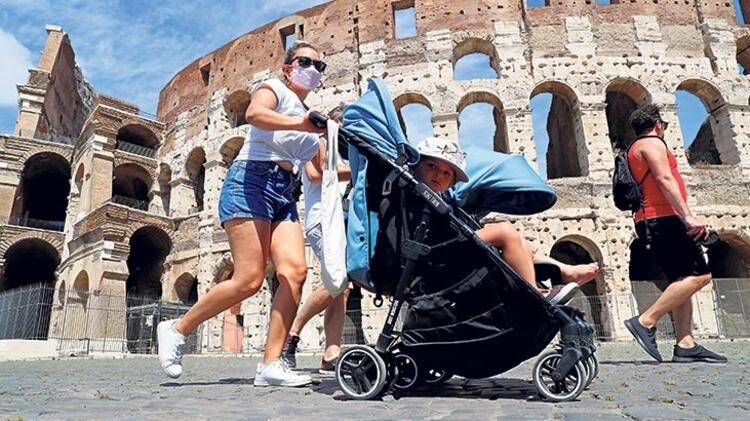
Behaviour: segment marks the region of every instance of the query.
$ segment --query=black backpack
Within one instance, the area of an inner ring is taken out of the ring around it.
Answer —
[[[628,153],[631,147],[639,140],[646,137],[654,137],[652,136],[637,137],[638,138],[632,142],[630,146],[616,156],[613,178],[613,188],[612,192],[615,205],[619,210],[635,212],[642,208],[643,196],[641,185],[650,172],[650,167],[646,172],[640,182],[636,182],[630,170],[628,163]]]

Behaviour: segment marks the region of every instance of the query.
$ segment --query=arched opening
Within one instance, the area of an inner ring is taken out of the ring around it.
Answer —
[[[453,76],[454,80],[496,79],[500,76],[497,52],[493,44],[489,41],[485,39],[475,38],[469,38],[462,41],[455,46],[453,50]]]
[[[172,244],[170,238],[164,231],[156,227],[149,226],[138,229],[131,235],[129,253],[127,260],[129,275],[126,281],[126,288],[128,299],[140,303],[147,301],[160,301],[162,294],[162,287],[161,280],[164,270],[163,265],[167,256],[171,250]]]
[[[78,168],[75,175],[74,180],[75,193],[79,196],[82,194],[83,184],[85,172],[85,167],[83,163],[81,163]]]
[[[414,93],[407,93],[401,95],[394,99],[394,103],[402,130],[409,142],[413,144],[419,143],[422,139],[433,136],[432,113],[431,107],[429,102],[424,96]]]
[[[494,94],[479,91],[469,93],[460,100],[457,106],[457,111],[459,115],[459,142],[462,147],[477,146],[482,148],[500,152],[509,153],[509,149],[506,118],[502,102]]]
[[[25,339],[42,340],[47,339],[54,294],[55,272],[60,262],[60,256],[57,250],[50,244],[43,240],[34,238],[29,238],[18,241],[7,249],[3,256],[5,263],[0,286],[0,292],[6,291],[10,294],[16,294],[18,306],[12,311],[0,312],[0,339]],[[24,288],[12,293],[11,291],[18,288]]]
[[[750,74],[750,35],[746,35],[737,39],[736,44],[736,56],[738,68],[738,73],[741,75],[746,75]]]
[[[162,210],[164,215],[170,216],[171,190],[172,171],[169,165],[163,163],[160,164],[159,173],[157,180],[161,199],[162,203]]]
[[[665,289],[669,283],[661,268],[651,256],[647,249],[643,240],[639,239],[635,239],[630,246],[629,275],[631,288],[637,307],[634,311],[638,314],[640,314],[647,310],[658,298]],[[670,312],[670,318],[664,317],[657,323],[657,330],[660,336],[665,336],[670,337],[674,336],[674,327],[672,317]]]
[[[633,80],[627,79],[616,79],[609,84],[605,92],[606,114],[610,141],[614,151],[622,150],[628,146],[637,137],[632,128],[630,122],[630,115],[638,108],[651,102],[651,96],[645,88],[639,83]]]
[[[598,278],[585,284],[579,288],[586,298],[574,300],[572,304],[578,307],[590,317],[594,325],[597,337],[611,337],[611,322],[608,313],[608,309],[604,294],[603,281],[600,274]],[[550,257],[566,264],[577,265],[597,262],[601,263],[601,254],[597,247],[589,239],[573,237],[566,237],[556,242],[550,252]]]
[[[728,337],[745,337],[750,336],[750,277],[750,242],[747,238],[735,233],[720,233],[721,242],[708,249],[708,263],[713,276],[713,284],[717,301],[717,310],[719,317],[720,333]]]
[[[228,140],[220,147],[219,151],[223,161],[226,167],[230,166],[236,158],[240,151],[244,143],[244,137],[233,137]]]
[[[737,23],[744,25],[750,22],[750,0],[733,0],[733,5]]]
[[[194,196],[194,201],[193,206],[190,210],[190,213],[195,213],[203,210],[204,202],[204,193],[205,171],[206,156],[205,151],[199,147],[192,150],[188,157],[185,167],[186,174],[192,185]]]
[[[689,79],[679,84],[676,91],[677,113],[681,128],[688,162],[692,165],[716,165],[725,164],[730,165],[739,163],[739,154],[733,141],[734,135],[726,102],[717,88],[708,81],[697,79]]]
[[[157,137],[151,130],[144,126],[139,124],[130,124],[120,128],[116,136],[116,149],[131,153],[137,154],[145,157],[154,158],[159,145],[159,141]]]
[[[198,281],[196,277],[189,273],[184,273],[175,281],[174,288],[174,295],[181,304],[192,306],[198,299]]]
[[[10,220],[11,224],[35,228],[59,231],[63,231],[70,190],[71,169],[68,161],[56,153],[44,152],[32,156],[26,162],[23,168]]]
[[[112,202],[124,205],[133,208],[147,211],[149,203],[149,195],[152,182],[149,173],[142,167],[136,164],[123,164],[115,168],[113,172],[112,191]]]
[[[86,271],[81,271],[74,280],[72,291],[67,291],[67,300],[65,303],[65,322],[63,326],[63,333],[62,338],[75,341],[81,338],[87,337],[88,325],[88,313],[87,311],[89,299],[89,277]]]
[[[538,150],[536,154],[540,157],[544,156],[544,161],[539,160],[540,171],[549,179],[584,176],[588,174],[588,150],[586,146],[583,126],[581,122],[579,104],[575,92],[568,86],[560,82],[550,81],[538,85],[532,92],[531,97],[534,137]]]
[[[236,91],[226,97],[224,101],[224,108],[227,119],[231,128],[235,128],[244,125],[248,124],[245,118],[246,112],[251,100],[251,96],[250,93],[244,90]]]

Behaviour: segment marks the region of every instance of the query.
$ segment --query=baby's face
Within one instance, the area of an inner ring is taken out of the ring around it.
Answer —
[[[417,165],[415,171],[417,179],[426,184],[434,191],[439,193],[446,191],[452,186],[456,179],[456,174],[452,167],[447,163],[441,160],[423,156]]]

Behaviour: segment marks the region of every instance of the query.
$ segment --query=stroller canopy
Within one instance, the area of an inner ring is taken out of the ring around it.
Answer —
[[[557,199],[554,189],[545,182],[530,166],[524,157],[520,155],[511,155],[474,147],[470,147],[465,150],[467,155],[466,170],[470,181],[457,183],[450,191],[452,198],[469,213],[484,214],[491,212],[498,212],[519,215],[527,215],[541,212],[548,209],[554,205]]]

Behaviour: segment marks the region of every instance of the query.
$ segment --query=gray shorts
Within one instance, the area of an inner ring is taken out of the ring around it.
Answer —
[[[322,227],[320,223],[316,224],[305,232],[305,235],[310,246],[316,256],[320,261],[322,254]]]

